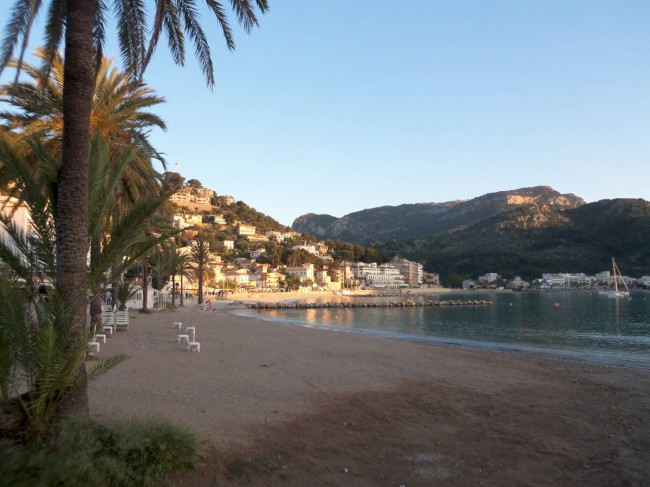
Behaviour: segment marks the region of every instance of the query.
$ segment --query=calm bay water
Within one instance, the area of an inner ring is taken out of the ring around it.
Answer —
[[[407,308],[350,308],[271,310],[241,310],[241,314],[301,326],[320,327],[422,342],[443,343],[483,348],[510,349],[650,368],[650,292],[633,292],[631,300],[611,299],[586,292],[520,293],[479,293],[475,292],[410,298],[417,300],[445,300],[484,299],[494,301],[492,306],[413,307]],[[380,298],[339,298],[345,300],[377,302]],[[381,298],[394,301],[400,298]]]

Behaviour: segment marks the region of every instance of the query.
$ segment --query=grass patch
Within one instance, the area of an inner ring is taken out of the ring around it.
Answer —
[[[89,486],[97,487],[158,486],[168,474],[177,470],[194,468],[200,453],[200,443],[195,434],[188,430],[176,427],[165,421],[157,419],[128,419],[99,423],[87,420],[71,420],[64,423],[53,436],[25,445],[5,440],[0,441],[0,486],[23,487],[41,485],[62,485],[74,487]]]

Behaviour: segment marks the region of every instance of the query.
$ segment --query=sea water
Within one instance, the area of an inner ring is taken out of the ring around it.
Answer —
[[[241,310],[240,314],[301,326],[315,327],[424,342],[449,344],[480,348],[506,349],[584,359],[594,361],[650,368],[650,292],[632,292],[630,300],[614,299],[587,292],[511,292],[442,294],[425,296],[409,295],[401,299],[434,301],[463,300],[490,300],[493,305],[389,308],[346,308],[338,307],[322,309]],[[399,300],[400,298],[365,297],[361,298],[336,298],[340,301],[374,302]],[[320,300],[304,300],[311,303]]]

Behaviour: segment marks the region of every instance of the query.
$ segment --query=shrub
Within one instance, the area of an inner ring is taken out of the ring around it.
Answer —
[[[113,420],[103,423],[86,420],[69,420],[63,423],[56,433],[51,436],[26,445],[5,441],[0,442],[0,485],[16,487],[42,485],[62,485],[74,487],[90,486],[97,487],[146,486],[159,485],[166,476],[176,470],[194,468],[200,452],[200,443],[195,434],[187,429],[177,427],[164,420],[149,418]]]

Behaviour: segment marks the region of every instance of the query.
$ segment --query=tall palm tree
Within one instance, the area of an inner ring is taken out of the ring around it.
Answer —
[[[175,300],[176,294],[176,277],[181,275],[182,273],[186,273],[186,269],[188,268],[189,260],[188,255],[179,253],[175,245],[172,244],[167,246],[163,251],[167,269],[171,278],[172,286],[172,301],[171,299],[172,308],[176,308]]]
[[[200,234],[193,243],[191,251],[191,256],[196,268],[195,274],[196,274],[198,282],[198,304],[203,303],[203,292],[204,270],[208,263],[210,258],[210,245],[208,240]]]
[[[57,282],[66,305],[76,310],[71,337],[83,335],[85,328],[85,298],[88,281],[86,271],[88,216],[88,181],[91,134],[90,127],[96,60],[101,58],[109,12],[109,2],[105,0],[51,0],[45,26],[46,50],[50,62],[62,40],[65,45],[65,65],[63,83],[63,121],[62,162],[57,181],[59,210],[55,218],[56,236],[56,266]],[[199,23],[195,0],[156,0],[153,25],[149,30],[146,20],[146,5],[139,1],[125,2],[121,0],[113,0],[113,7],[116,12],[120,46],[124,60],[134,78],[140,79],[164,29],[173,58],[178,65],[183,65],[185,60],[185,32],[192,38],[198,59],[209,86],[214,84],[213,66],[207,39]],[[15,0],[4,40],[0,49],[0,72],[9,62],[18,43],[22,40],[19,57],[18,66],[22,64],[33,22],[45,2],[41,0]],[[255,5],[263,13],[268,10],[267,0],[230,0],[240,24],[249,32],[257,24]],[[205,0],[222,30],[229,48],[234,49],[232,33],[222,4],[215,0]],[[147,41],[147,31],[152,33]]]
[[[193,268],[190,261],[190,256],[187,254],[183,254],[179,256],[180,260],[178,267],[178,274],[180,278],[180,306],[183,307],[184,305],[184,278],[188,277],[192,274]]]

